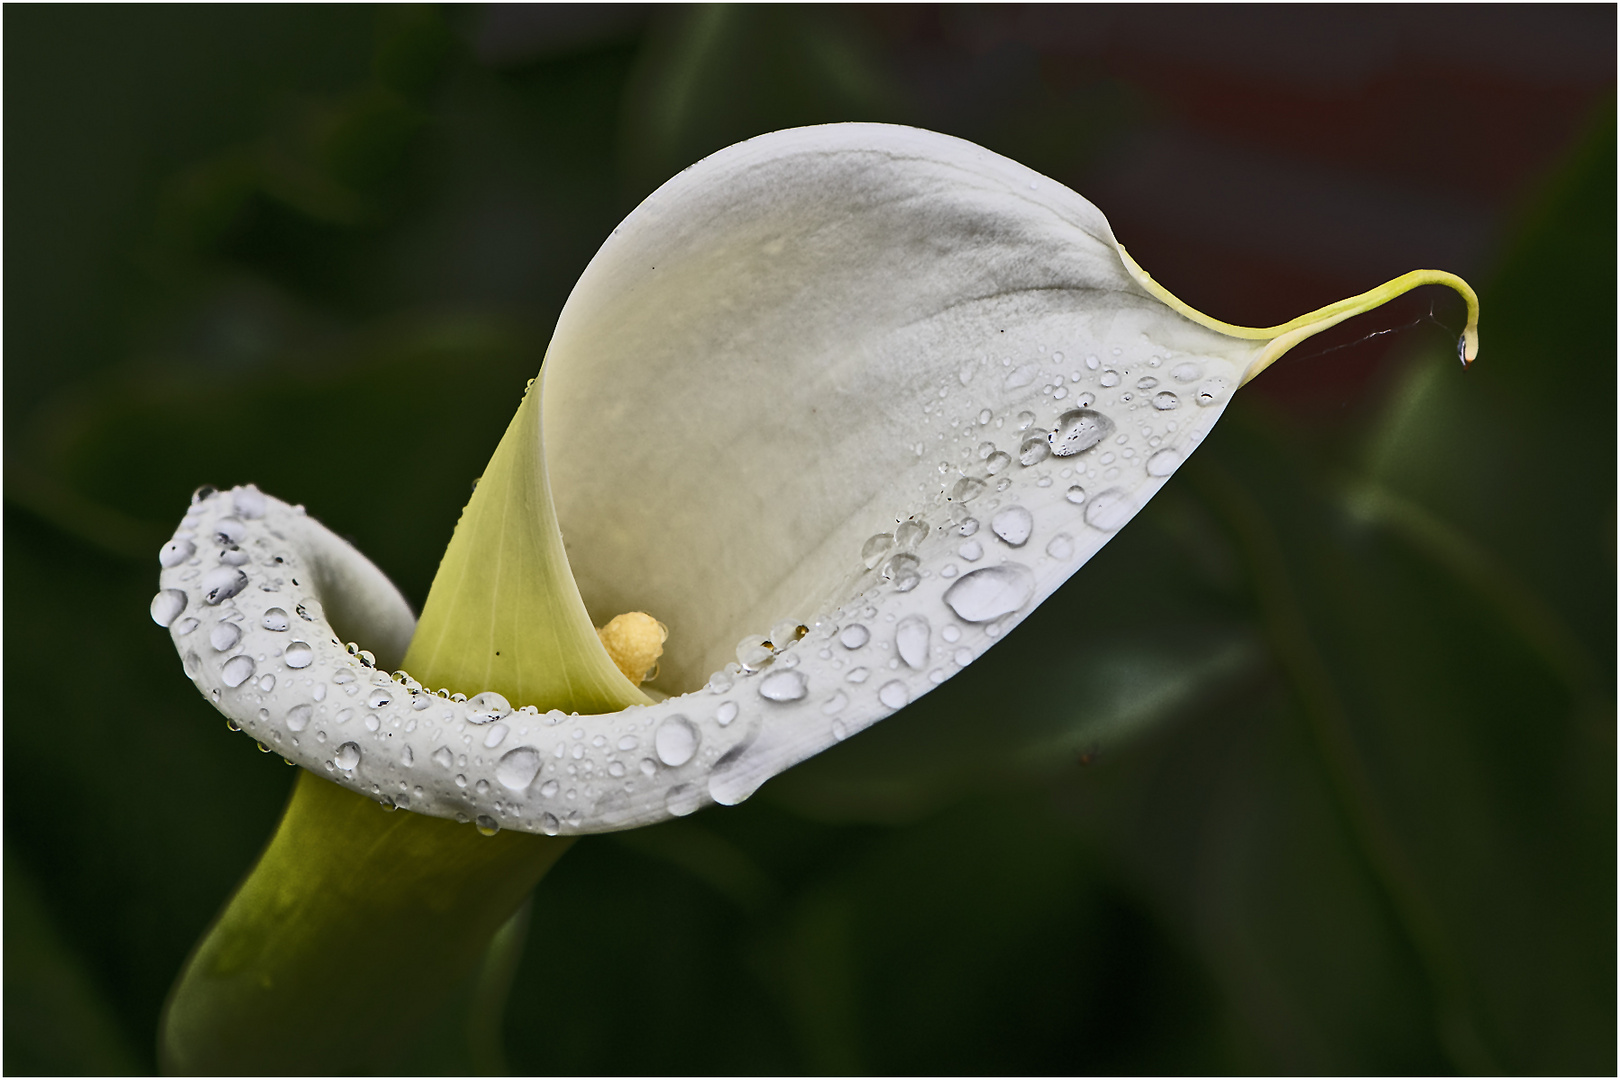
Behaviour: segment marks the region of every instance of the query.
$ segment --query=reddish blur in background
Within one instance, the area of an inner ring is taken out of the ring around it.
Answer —
[[[532,933],[505,1010],[506,1038],[472,1048],[403,1007],[433,996],[383,944],[334,962],[377,965],[377,991],[400,997],[399,1058],[364,1066],[385,1072],[655,1073],[1614,1072],[1615,1062],[1614,500],[1616,15],[1614,6],[510,6],[8,7],[5,12],[5,1072],[149,1072],[160,1005],[183,959],[274,828],[292,771],[225,730],[145,614],[161,545],[197,484],[256,482],[352,537],[420,605],[466,494],[541,357],[557,312],[602,238],[653,187],[704,155],[765,130],[848,119],[913,124],[969,139],[1054,177],[1097,202],[1137,261],[1192,306],[1239,325],[1274,325],[1418,267],[1461,273],[1482,296],[1482,360],[1464,376],[1452,359],[1463,306],[1449,291],[1425,289],[1305,344],[1244,391],[1206,445],[1123,534],[1002,645],[938,693],[767,786],[745,806],[577,845],[536,892]]]

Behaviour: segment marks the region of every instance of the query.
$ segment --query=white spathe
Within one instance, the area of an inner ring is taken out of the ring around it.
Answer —
[[[1019,622],[1123,526],[1205,436],[1267,342],[1232,337],[1185,318],[1138,283],[1098,209],[1054,181],[967,142],[910,128],[857,124],[782,131],[719,152],[666,183],[621,224],[586,270],[562,313],[542,374],[543,432],[553,496],[581,595],[598,623],[623,610],[648,610],[672,628],[658,686],[677,695],[655,705],[590,718],[536,713],[500,699],[446,700],[382,673],[341,645],[322,608],[363,645],[398,657],[410,613],[379,572],[298,510],[249,488],[199,497],[166,553],[154,618],[168,626],[197,686],[250,735],[296,762],[368,796],[435,815],[545,833],[620,830],[747,797],[767,779],[900,708],[948,679]],[[736,667],[737,641],[787,623],[810,627],[750,670]]]

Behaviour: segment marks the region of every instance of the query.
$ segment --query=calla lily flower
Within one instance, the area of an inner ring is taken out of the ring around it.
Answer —
[[[1177,300],[1131,260],[1096,207],[1051,179],[960,139],[888,125],[843,124],[773,133],[721,151],[670,180],[623,221],[587,268],[561,314],[548,354],[459,523],[419,620],[382,572],[302,510],[250,487],[200,492],[166,547],[152,617],[170,632],[189,677],[234,726],[306,770],[385,806],[508,832],[569,835],[631,828],[746,799],[768,779],[934,691],[996,643],[1124,527],[1206,437],[1237,389],[1298,342],[1421,284],[1450,285],[1468,302],[1462,361],[1477,354],[1477,298],[1462,280],[1441,271],[1418,271],[1280,326],[1253,330],[1220,323]],[[424,409],[399,424],[469,423]]]

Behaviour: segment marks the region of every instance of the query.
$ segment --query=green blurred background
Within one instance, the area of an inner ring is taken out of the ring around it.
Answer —
[[[1453,359],[1462,308],[1448,293],[1420,294],[1303,348],[1240,395],[1215,435],[1128,529],[1003,645],[936,694],[773,783],[744,806],[579,844],[542,885],[504,1018],[506,1067],[536,1073],[1615,1072],[1615,8],[593,8],[8,7],[5,13],[5,1072],[150,1072],[159,1008],[183,958],[270,835],[294,777],[199,700],[147,610],[159,548],[197,484],[256,482],[347,534],[420,605],[459,509],[531,375],[571,284],[614,224],[661,181],[711,150],[776,127],[850,119],[914,123],[974,140],[1061,180],[1097,201],[1141,263],[1193,305],[1240,324],[1275,323],[1418,266],[1463,272],[1483,297],[1482,360],[1465,374]],[[415,993],[409,960],[381,949],[377,993]],[[391,1071],[456,1067],[403,1050]]]

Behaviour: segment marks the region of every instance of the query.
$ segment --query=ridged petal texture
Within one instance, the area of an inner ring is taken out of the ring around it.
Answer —
[[[198,498],[168,548],[153,617],[168,628],[198,688],[250,735],[299,764],[369,797],[437,816],[547,834],[618,830],[745,799],[769,778],[929,693],[998,641],[1121,529],[1206,435],[1266,342],[1228,336],[1177,313],[1133,277],[1101,212],[1064,186],[974,145],[928,132],[877,125],[839,125],[769,134],[711,156],[664,185],[625,220],[593,260],[564,309],[541,376],[541,455],[579,593],[598,624],[620,611],[647,610],[671,628],[654,704],[581,717],[468,686],[448,698],[387,672],[408,639],[410,612],[378,571],[298,509],[246,487]],[[347,647],[326,613],[378,658]]]

